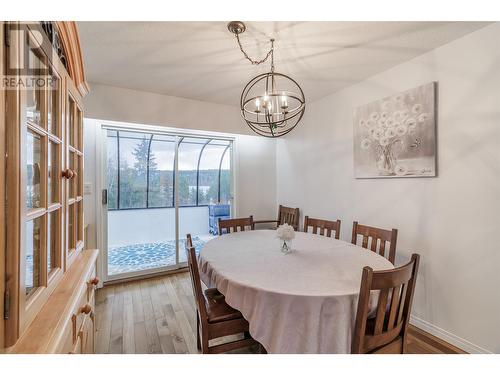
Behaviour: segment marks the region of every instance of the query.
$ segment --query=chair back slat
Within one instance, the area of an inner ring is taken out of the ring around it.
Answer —
[[[418,254],[413,254],[410,262],[401,267],[389,270],[375,271],[369,267],[364,267],[363,271],[351,350],[352,353],[373,353],[378,351],[397,350],[397,352],[404,352],[406,336],[420,258]],[[377,306],[375,312],[375,317],[369,317],[370,298],[372,291],[379,291]],[[400,345],[396,344],[396,340],[400,340]]]
[[[398,309],[398,314],[397,323],[399,323],[402,321],[405,307],[407,295],[408,293],[408,283],[405,283],[402,290],[401,297]],[[413,293],[413,291],[410,292]]]
[[[187,238],[185,244],[185,250],[187,254],[188,264],[189,269],[190,273],[194,296],[198,312],[200,315],[200,319],[205,320],[207,319],[207,313],[206,306],[204,300],[203,293],[198,265],[195,249],[192,245],[192,239],[190,234],[187,234]]]
[[[224,219],[219,218],[218,223],[218,231],[219,235],[225,234],[233,232],[241,231],[245,231],[247,226],[250,230],[254,230],[255,226],[254,227],[253,216],[246,218]]]
[[[394,328],[394,325],[396,321],[396,316],[398,315],[399,307],[400,307],[401,285],[400,285],[393,288],[392,288],[390,304],[389,314],[388,321],[387,326],[388,324],[388,329],[390,329]]]
[[[385,319],[389,289],[385,289],[380,291],[376,313],[374,332],[375,335],[378,335],[382,333],[382,331]]]
[[[364,248],[368,248],[368,241],[369,237],[367,236],[363,236],[362,241],[362,247]]]
[[[386,241],[381,240],[380,243],[379,252],[378,252],[381,256],[385,257],[385,247]],[[375,251],[377,250],[373,250],[371,251]]]
[[[293,208],[280,205],[279,204],[278,217],[278,225],[281,225],[286,223],[292,226],[296,231],[298,230],[299,222],[299,208]]]
[[[332,221],[321,219],[310,218],[309,216],[305,216],[304,221],[304,232],[308,232],[309,228],[312,228],[312,234],[319,234],[325,236],[332,237],[332,233],[335,232],[335,238],[339,240],[341,220]]]
[[[387,242],[389,242],[389,250],[388,259],[394,264],[395,260],[397,236],[397,229],[387,230],[369,226],[359,224],[356,220],[353,224],[352,237],[351,244],[357,244],[358,236],[362,236],[362,247],[368,249],[368,239],[371,239],[370,250],[375,252],[385,257]]]

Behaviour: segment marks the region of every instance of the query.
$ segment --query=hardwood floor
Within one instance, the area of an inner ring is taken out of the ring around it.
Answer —
[[[124,353],[128,354],[163,353],[167,354],[194,353],[199,353],[196,347],[196,325],[195,308],[190,279],[187,272],[172,275],[107,286],[98,291],[96,302],[96,353]],[[464,353],[458,349],[412,326],[407,344],[408,354],[427,354]],[[257,345],[255,348],[237,350],[231,353],[257,353],[259,349]]]

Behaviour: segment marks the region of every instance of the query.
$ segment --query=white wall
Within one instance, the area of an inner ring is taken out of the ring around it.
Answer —
[[[341,239],[349,240],[353,220],[382,227],[399,229],[397,263],[405,262],[413,251],[421,254],[421,263],[413,310],[416,324],[472,352],[490,351],[500,354],[500,271],[500,248],[498,234],[500,230],[500,48],[500,24],[496,23],[309,105],[303,122],[287,137],[279,140],[277,146],[278,202],[300,207],[305,214],[323,218],[340,218],[342,222]],[[360,105],[432,81],[438,81],[438,178],[379,179],[358,180],[353,178],[353,109]]]
[[[254,135],[241,118],[239,108],[237,107],[239,98],[235,98],[235,106],[216,104],[195,100],[170,96],[92,83],[90,82],[91,92],[85,99],[85,109],[86,117],[91,118],[127,122],[152,125],[165,126],[186,129],[211,131],[240,134]]]

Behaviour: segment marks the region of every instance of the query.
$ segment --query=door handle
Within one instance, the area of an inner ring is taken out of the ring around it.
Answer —
[[[105,205],[108,203],[108,193],[107,189],[103,189],[102,192],[102,204]]]

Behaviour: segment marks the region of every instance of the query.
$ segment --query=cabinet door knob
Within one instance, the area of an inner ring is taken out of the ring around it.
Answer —
[[[74,176],[74,171],[72,169],[68,168],[68,169],[62,171],[62,177],[69,179],[73,178]]]
[[[89,281],[89,285],[90,284],[95,286],[98,285],[98,284],[100,280],[98,277],[95,277]]]
[[[80,312],[87,315],[87,314],[91,313],[92,309],[92,306],[88,304],[84,305],[84,306],[80,308]]]
[[[72,172],[72,176],[70,178],[72,179],[76,178],[78,174],[77,173],[75,170],[71,170]]]

